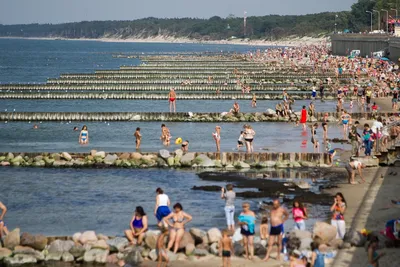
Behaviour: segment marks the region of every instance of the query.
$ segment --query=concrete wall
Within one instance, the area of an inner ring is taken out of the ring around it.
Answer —
[[[355,34],[339,34],[335,35],[332,35],[332,51],[334,55],[349,55],[349,52],[353,50],[361,50],[361,56],[369,56],[370,58],[372,52],[379,51],[389,47],[389,36],[385,35],[377,35]]]

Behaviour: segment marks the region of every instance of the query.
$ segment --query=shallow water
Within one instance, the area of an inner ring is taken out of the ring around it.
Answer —
[[[33,123],[23,122],[1,122],[0,127],[0,140],[6,140],[0,143],[0,152],[60,152],[64,151],[73,152],[88,152],[92,149],[101,150],[109,152],[119,152],[126,151],[130,152],[135,150],[135,141],[133,135],[136,127],[141,127],[142,141],[141,151],[154,152],[164,148],[160,141],[161,129],[162,122],[74,122],[70,124],[51,122],[38,123],[39,129],[32,129]],[[254,143],[255,152],[313,152],[310,129],[303,133],[301,126],[297,127],[288,123],[267,123],[259,122],[251,124],[256,132]],[[184,140],[189,140],[190,144],[189,150],[205,152],[215,151],[215,144],[212,135],[216,125],[221,125],[221,151],[235,151],[239,135],[244,123],[208,123],[170,122],[165,124],[169,127],[173,140],[181,136]],[[86,147],[78,144],[79,131],[73,131],[73,127],[81,128],[83,124],[88,125],[90,142]],[[342,129],[336,123],[329,125],[328,133],[330,138],[339,138],[343,136]],[[349,148],[349,145],[332,144],[333,148]],[[173,144],[168,149],[172,151],[180,147]],[[322,141],[322,130],[318,129],[317,134]]]
[[[40,233],[48,235],[70,235],[78,231],[91,230],[111,235],[122,235],[124,230],[129,226],[129,222],[135,207],[139,205],[143,206],[149,217],[149,225],[154,228],[156,221],[153,213],[156,187],[163,187],[174,205],[178,200],[187,212],[193,216],[193,221],[187,227],[199,227],[205,229],[213,227],[225,228],[225,221],[223,209],[225,203],[220,199],[219,192],[207,192],[190,190],[195,185],[214,185],[225,186],[225,182],[209,182],[200,180],[194,172],[188,171],[166,170],[90,169],[43,169],[21,168],[2,168],[2,189],[0,193],[0,200],[9,208],[5,220],[10,229],[20,227],[23,232]],[[314,221],[326,219],[326,207],[315,205],[312,210],[312,219],[306,223],[311,226]],[[258,202],[267,199],[248,199],[252,204],[252,209],[257,210]],[[239,198],[236,202],[236,207],[240,207],[243,200]],[[287,230],[293,226],[290,219],[286,224]]]

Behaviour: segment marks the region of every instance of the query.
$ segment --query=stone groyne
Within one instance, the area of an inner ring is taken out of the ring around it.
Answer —
[[[0,153],[0,166],[43,167],[110,167],[133,168],[213,168],[230,170],[239,169],[261,168],[312,167],[328,167],[329,161],[329,155],[322,153],[267,153],[258,152],[254,153],[224,152],[220,153],[212,152],[205,153],[197,152],[189,152],[184,154],[179,148],[175,152],[171,153],[167,150],[161,150],[157,153],[140,153],[136,152],[130,153],[107,153],[103,151],[97,151],[93,150],[89,153],[70,153],[66,152],[58,153]]]
[[[236,115],[225,113],[203,113],[181,112],[174,113],[160,112],[0,112],[0,121],[156,121],[165,122],[169,121],[178,122],[213,122],[217,123],[224,122],[282,122],[295,121],[299,116],[299,112],[292,114],[290,118],[278,117],[272,109],[266,112],[248,113],[240,113]],[[327,114],[327,122],[337,122],[342,113],[328,112],[317,112],[314,117],[308,117],[309,122],[323,121]],[[352,113],[351,115],[353,120],[358,119],[375,119],[377,116],[388,117],[398,114],[396,113],[385,113],[381,112],[376,114],[368,113]]]

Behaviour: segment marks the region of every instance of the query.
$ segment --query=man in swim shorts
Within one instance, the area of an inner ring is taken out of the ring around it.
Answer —
[[[168,96],[169,100],[170,113],[171,112],[176,112],[176,94],[173,87],[172,89],[171,87],[171,89]]]
[[[277,260],[280,260],[280,253],[282,250],[282,241],[284,230],[284,222],[288,219],[289,215],[288,211],[284,208],[280,206],[280,203],[278,199],[273,200],[273,208],[271,211],[270,225],[271,223],[270,231],[270,237],[268,241],[268,248],[266,257],[263,259],[268,262],[273,246],[277,240],[278,243],[278,247]]]
[[[3,234],[8,235],[9,232],[3,220],[4,217],[7,211],[7,207],[1,202],[0,203],[0,208],[1,212],[0,217],[0,239],[2,238]]]

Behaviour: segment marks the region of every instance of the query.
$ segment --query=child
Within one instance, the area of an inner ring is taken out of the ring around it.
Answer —
[[[378,247],[379,241],[378,237],[374,236],[373,236],[370,241],[369,245],[368,246],[368,267],[374,267],[379,266],[379,260],[383,255],[384,257],[385,253],[380,253],[379,255],[377,251],[376,251]]]
[[[371,108],[373,113],[377,113],[378,109],[378,107],[376,103],[374,102]]]
[[[333,164],[333,160],[336,153],[336,150],[331,148],[333,147],[332,146],[330,142],[328,141],[327,140],[326,146],[326,150],[328,153],[330,157],[330,163]]]
[[[321,252],[320,252],[322,240],[317,236],[316,236],[311,244],[312,254],[311,263],[311,267],[325,267],[325,254]]]
[[[157,267],[167,266],[169,261],[167,250],[166,251],[164,240],[167,235],[168,237],[169,232],[168,227],[162,227],[161,232],[157,240],[156,249],[157,249],[158,261]],[[163,265],[163,257],[165,260],[165,265]]]
[[[230,267],[231,265],[231,255],[235,254],[234,253],[232,242],[232,240],[229,236],[229,231],[225,229],[225,230],[222,231],[222,237],[219,242],[219,255],[222,256],[223,265],[221,266],[226,267]]]
[[[294,250],[291,255],[290,260],[290,267],[305,267],[306,265],[306,259],[303,257],[302,256],[300,251],[296,250]]]
[[[217,152],[220,152],[220,143],[221,135],[220,137],[221,128],[220,126],[216,126],[215,130],[216,131],[212,134],[214,139],[216,143]]]
[[[353,100],[350,101],[350,106],[349,106],[351,110],[353,107]]]
[[[308,218],[308,216],[307,212],[302,203],[298,201],[294,201],[293,203],[293,207],[292,212],[293,218],[295,222],[295,224],[294,228],[298,230],[302,230],[305,231],[306,229],[305,221],[304,220]]]
[[[269,234],[268,228],[269,230],[268,222],[268,218],[269,217],[266,216],[262,217],[260,228],[260,236],[261,240],[265,240],[268,239],[269,235]]]
[[[141,128],[137,127],[135,132],[134,135],[136,139],[136,150],[140,149],[141,139],[142,136],[140,132],[140,129]]]
[[[237,150],[241,150],[239,149],[244,146],[244,131],[241,131],[238,140]]]

